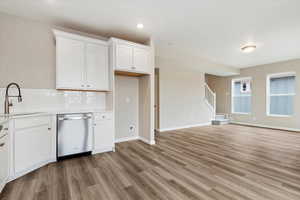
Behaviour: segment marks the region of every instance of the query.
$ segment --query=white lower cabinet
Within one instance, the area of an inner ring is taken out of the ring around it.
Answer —
[[[0,193],[4,187],[5,184],[7,180],[9,173],[9,144],[8,135],[5,133],[0,135]]]
[[[94,149],[93,153],[100,153],[110,151],[114,151],[114,126],[113,122],[112,115],[111,113],[103,113],[105,114],[96,113],[94,116]]]
[[[55,137],[55,132],[52,131],[51,126],[51,117],[40,117],[42,118],[37,118],[15,119],[15,127],[23,127],[21,128],[16,128],[14,132],[14,176],[17,177],[29,172],[42,166],[50,161],[52,157],[53,147],[53,137]],[[26,123],[28,126],[27,128]]]
[[[12,119],[9,123],[9,134],[4,137],[1,136],[0,141],[0,192],[9,177],[9,180],[13,180],[56,160],[56,127],[55,129],[56,116],[44,115],[46,116],[38,116]],[[94,143],[93,154],[111,151],[114,151],[114,121],[112,112],[107,112],[103,113],[94,113]]]

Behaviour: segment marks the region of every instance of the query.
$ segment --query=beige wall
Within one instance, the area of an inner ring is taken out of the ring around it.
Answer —
[[[0,72],[1,76],[0,81],[0,87],[6,87],[7,84],[11,82],[17,82],[24,88],[44,88],[46,89],[55,88],[55,45],[53,35],[50,27],[42,24],[30,21],[26,21],[19,18],[10,16],[8,15],[0,14],[0,25],[1,29],[0,34]]]
[[[116,121],[115,119],[116,129],[116,134],[115,136],[116,140],[120,139],[124,139],[132,137],[137,137],[139,128],[139,79],[135,77],[115,76],[115,113]],[[130,131],[130,125],[135,127],[133,131]]]
[[[55,89],[55,43],[54,36],[52,32],[53,27],[45,24],[13,16],[0,13],[0,88],[6,87],[9,82],[16,82],[20,84],[22,88],[41,89]],[[105,39],[103,37],[92,35],[88,35],[100,39]],[[87,35],[80,32],[70,30],[66,31]]]
[[[300,59],[298,60],[293,60],[289,61],[270,64],[247,68],[241,70],[241,74],[238,76],[226,77],[228,78],[220,77],[219,79],[215,80],[210,79],[209,83],[217,92],[217,100],[218,106],[217,112],[222,112],[231,113],[231,79],[239,77],[252,77],[252,113],[249,115],[241,115],[233,114],[233,121],[239,122],[253,124],[276,127],[280,127],[294,129],[300,129],[300,83],[299,79],[300,71]],[[266,115],[266,78],[268,74],[276,73],[280,73],[282,72],[296,72],[296,93],[294,109],[295,111],[293,117],[271,117]]]
[[[173,65],[166,62],[159,62],[159,59],[156,65],[159,67],[159,74],[160,96],[159,94],[160,102],[160,130],[174,129],[187,126],[191,126],[199,124],[209,123],[212,118],[212,113],[211,111],[204,101],[204,84],[205,80],[204,73],[197,71],[189,70],[185,70],[181,68],[176,67],[176,65]]]

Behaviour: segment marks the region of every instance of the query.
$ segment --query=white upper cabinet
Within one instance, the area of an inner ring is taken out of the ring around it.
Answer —
[[[132,69],[134,67],[133,64],[133,54],[132,47],[127,45],[119,44],[116,47],[116,55],[117,59],[116,61],[116,65],[118,69]]]
[[[114,53],[112,54],[113,56],[114,69],[118,71],[125,71],[149,74],[151,73],[150,56],[150,47],[143,45],[130,42],[114,38],[111,39],[111,44],[113,47]]]
[[[108,61],[109,57],[108,52],[108,43],[104,41],[99,40],[85,37],[56,30],[54,30],[56,38],[56,88],[59,89],[85,90],[102,91],[109,91],[109,66]]]
[[[86,87],[92,90],[109,90],[109,78],[108,73],[109,75],[108,60],[108,47],[109,46],[96,44],[88,43],[86,46]]]
[[[137,69],[139,71],[146,72],[150,72],[150,66],[149,61],[150,55],[149,51],[143,48],[139,48],[135,47],[133,50],[133,60],[135,69]]]
[[[56,57],[57,61],[56,76],[56,83],[57,89],[63,88],[66,89],[84,89],[84,63],[85,57],[84,59],[85,46],[84,42],[76,40],[64,38],[59,36],[56,41],[57,45]]]

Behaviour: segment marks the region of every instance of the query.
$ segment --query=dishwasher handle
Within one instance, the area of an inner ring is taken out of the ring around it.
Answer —
[[[64,117],[58,118],[59,121],[70,120],[85,120],[93,118],[90,116],[86,116],[88,117]]]

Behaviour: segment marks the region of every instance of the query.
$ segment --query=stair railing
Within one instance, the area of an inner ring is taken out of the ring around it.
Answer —
[[[205,101],[209,107],[212,111],[213,112],[213,116],[215,119],[216,111],[216,93],[213,92],[209,86],[205,83],[204,85],[205,89]]]

